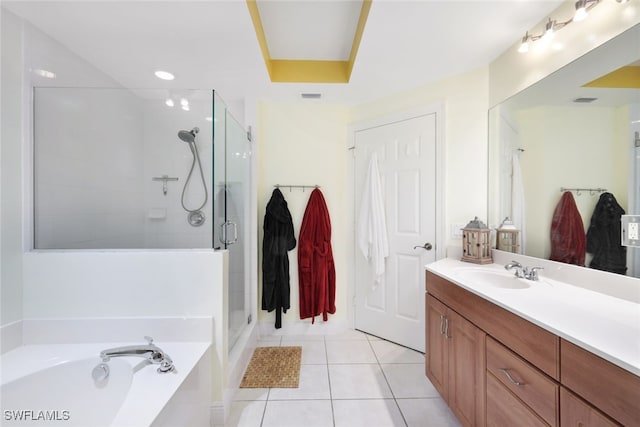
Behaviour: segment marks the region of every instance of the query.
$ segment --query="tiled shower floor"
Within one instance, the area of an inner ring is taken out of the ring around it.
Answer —
[[[302,362],[299,389],[240,389],[234,398],[226,426],[231,427],[385,427],[389,426],[430,427],[460,426],[424,373],[424,356],[420,353],[357,331],[349,331],[340,335],[280,336],[259,341],[258,346],[302,346]]]

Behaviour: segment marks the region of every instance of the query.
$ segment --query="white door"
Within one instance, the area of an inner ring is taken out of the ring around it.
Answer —
[[[435,261],[436,217],[436,113],[355,131],[355,203],[356,221],[360,207],[368,165],[372,153],[376,151],[383,190],[389,246],[389,256],[386,260],[386,270],[382,282],[374,289],[371,268],[356,244],[355,265],[355,328],[419,351],[425,352],[425,264]]]

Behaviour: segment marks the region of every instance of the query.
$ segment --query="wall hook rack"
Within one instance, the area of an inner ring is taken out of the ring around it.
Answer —
[[[273,186],[276,188],[280,188],[282,187],[289,188],[290,192],[291,192],[293,188],[298,188],[303,190],[303,192],[308,188],[320,188],[320,186],[318,185],[285,185],[277,184]]]
[[[561,187],[560,190],[561,192],[570,191],[575,191],[577,196],[579,196],[584,192],[589,192],[590,196],[592,196],[596,195],[600,193],[607,192],[607,189],[603,188],[569,188]]]

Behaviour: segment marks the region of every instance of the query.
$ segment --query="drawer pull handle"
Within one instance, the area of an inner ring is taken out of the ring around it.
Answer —
[[[443,315],[440,315],[440,334],[443,335],[444,335],[444,319],[445,319]]]
[[[503,368],[499,368],[500,372],[501,370],[509,380],[511,382],[515,385],[520,386],[525,385],[525,383],[517,381],[511,376],[508,370],[508,369]]]
[[[452,337],[449,334],[449,320],[446,316],[445,319],[445,339],[446,337],[448,339]]]

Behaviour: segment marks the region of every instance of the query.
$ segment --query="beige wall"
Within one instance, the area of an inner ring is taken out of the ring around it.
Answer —
[[[374,102],[352,108],[311,104],[278,104],[263,102],[259,107],[258,146],[258,191],[259,241],[261,246],[264,210],[275,184],[321,184],[331,215],[332,225],[332,242],[337,274],[336,313],[331,319],[348,321],[348,297],[351,284],[347,272],[352,256],[348,249],[351,244],[347,231],[351,216],[347,197],[349,181],[348,125],[369,120],[420,106],[441,104],[445,112],[445,129],[436,130],[444,133],[446,162],[445,167],[445,243],[459,245],[461,241],[449,238],[451,223],[465,223],[476,215],[482,218],[486,215],[486,165],[487,105],[488,68],[483,68]],[[296,189],[291,192],[286,187],[283,191],[291,212],[297,237],[310,191]],[[299,300],[297,274],[297,250],[289,252],[291,279],[291,311],[284,316],[283,324],[299,321]],[[260,320],[274,321],[274,314],[260,311]]]
[[[460,240],[451,238],[451,228],[456,224],[464,225],[475,216],[485,220],[487,209],[487,144],[488,122],[487,116],[488,106],[488,67],[482,67],[477,69],[364,105],[354,108],[352,112],[352,123],[379,117],[415,107],[440,103],[444,108],[445,129],[436,132],[444,132],[445,158],[444,197],[445,209],[445,230],[437,230],[444,233],[446,245],[461,245]]]
[[[627,179],[628,173],[626,136],[628,108],[584,107],[553,107],[547,106],[528,110],[517,115],[517,122],[521,137],[521,147],[526,150],[526,161],[522,163],[522,176],[527,199],[537,201],[527,204],[526,213],[528,232],[526,254],[547,258],[551,255],[549,233],[553,212],[561,196],[560,188],[604,188],[613,193],[623,208],[627,209]],[[574,197],[587,231],[599,194],[582,193],[579,197],[574,191]],[[590,123],[586,129],[584,123]]]
[[[329,320],[346,320],[348,279],[346,274],[348,258],[346,253],[347,243],[347,164],[348,154],[346,142],[349,111],[344,107],[311,103],[285,104],[262,102],[259,107],[257,148],[258,152],[258,216],[259,266],[262,261],[262,231],[265,208],[276,184],[307,185],[320,185],[330,213],[332,226],[332,246],[336,271],[336,313]],[[293,189],[281,188],[293,219],[295,235],[297,240],[307,202],[312,189]],[[291,308],[283,317],[283,324],[299,321],[299,305],[297,254],[297,247],[289,252],[291,283]],[[275,323],[275,314],[260,310],[260,319]],[[260,309],[262,294],[260,285],[258,308]]]

